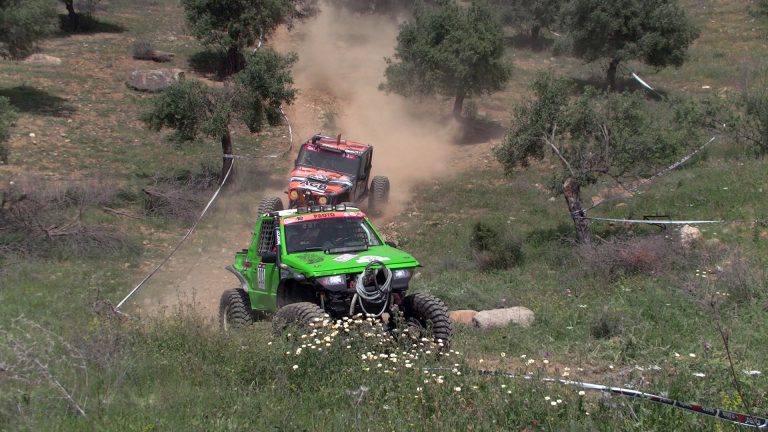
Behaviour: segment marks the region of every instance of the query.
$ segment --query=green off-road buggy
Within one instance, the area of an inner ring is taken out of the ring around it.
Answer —
[[[221,297],[219,315],[222,328],[243,327],[274,312],[273,323],[278,330],[292,323],[307,324],[328,315],[333,318],[362,314],[378,316],[389,315],[389,326],[396,326],[402,318],[408,326],[446,342],[450,339],[453,329],[445,304],[434,296],[422,293],[406,295],[409,282],[419,264],[414,257],[383,240],[362,211],[342,205],[313,206],[265,213],[258,218],[249,248],[236,253],[234,264],[226,268],[240,280],[240,287],[225,291]]]

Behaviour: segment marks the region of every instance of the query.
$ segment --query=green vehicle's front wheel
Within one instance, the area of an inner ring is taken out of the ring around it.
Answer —
[[[226,331],[235,328],[244,328],[254,324],[254,315],[251,309],[249,299],[247,293],[241,288],[234,288],[224,292],[220,300],[219,315],[219,319],[221,328]]]
[[[419,333],[423,336],[429,336],[430,331],[432,338],[436,341],[441,340],[446,347],[450,342],[453,331],[453,326],[449,315],[447,306],[438,298],[430,294],[420,293],[406,296],[403,300],[403,312],[406,320],[411,328]]]
[[[278,310],[273,317],[273,327],[276,333],[280,333],[289,326],[295,324],[301,326],[307,326],[314,323],[321,323],[326,317],[325,311],[316,304],[309,302],[299,302],[286,305]]]

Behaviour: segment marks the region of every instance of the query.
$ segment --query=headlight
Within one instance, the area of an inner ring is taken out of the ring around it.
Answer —
[[[325,196],[321,196],[318,198],[318,202],[320,205],[324,205],[327,204],[328,200],[329,199]]]
[[[316,282],[320,283],[323,287],[327,288],[343,286],[345,285],[346,279],[344,275],[333,275],[335,276],[330,276],[318,278]]]
[[[393,279],[407,279],[411,277],[411,270],[405,269],[399,269],[393,271]]]
[[[295,200],[297,199],[299,195],[297,190],[294,189],[289,192],[289,197],[291,200]]]

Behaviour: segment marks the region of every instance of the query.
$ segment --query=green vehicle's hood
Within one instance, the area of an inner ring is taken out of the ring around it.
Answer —
[[[410,268],[419,266],[418,261],[408,253],[387,245],[373,246],[364,251],[333,254],[327,254],[321,251],[289,254],[281,255],[282,262],[308,277],[315,277],[362,272],[370,261],[375,260],[381,261],[385,266],[391,269]]]

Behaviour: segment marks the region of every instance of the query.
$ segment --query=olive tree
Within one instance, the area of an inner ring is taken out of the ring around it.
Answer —
[[[676,0],[621,0],[613,1],[591,0],[571,0],[563,9],[563,23],[571,41],[573,54],[590,62],[604,58],[610,59],[607,69],[607,83],[612,90],[616,89],[616,71],[620,62],[632,59],[638,59],[649,65],[660,68],[668,66],[681,66],[687,58],[687,50],[700,33],[690,21]]]
[[[251,133],[259,132],[265,124],[276,125],[281,122],[281,105],[292,103],[296,95],[290,71],[297,58],[295,54],[281,55],[273,51],[266,50],[254,53],[247,58],[245,68],[227,81],[223,87],[212,87],[195,80],[183,80],[171,86],[155,99],[152,109],[143,115],[142,119],[151,130],[160,131],[164,126],[175,130],[171,138],[180,141],[192,141],[201,135],[216,138],[220,141],[223,157],[220,181],[223,180],[232,163],[231,157],[233,149],[230,127],[235,121],[239,121],[246,126]]]
[[[267,39],[280,24],[290,22],[291,18],[296,15],[296,1],[288,0],[182,0],[187,24],[193,35],[205,45],[221,51],[225,54],[225,61],[223,66],[222,75],[229,75],[238,71],[244,67],[245,61],[243,53],[245,48],[253,45],[260,39]]]
[[[460,117],[465,98],[474,95],[488,94],[501,90],[509,79],[511,71],[503,58],[504,53],[503,32],[493,12],[486,3],[474,2],[467,9],[451,1],[443,1],[433,7],[418,7],[413,19],[403,24],[398,35],[394,58],[386,58],[385,82],[379,88],[406,96],[417,95],[441,95],[454,98],[453,112],[455,117]]]
[[[607,93],[589,88],[581,96],[572,96],[571,82],[545,73],[535,79],[532,86],[535,97],[515,107],[513,123],[503,141],[496,149],[496,156],[510,176],[519,167],[526,167],[531,159],[542,159],[546,157],[556,160],[560,167],[553,183],[556,191],[563,195],[575,226],[578,242],[589,242],[589,225],[582,202],[581,188],[606,179],[622,185],[628,181],[641,179],[654,173],[662,166],[675,159],[688,147],[699,142],[692,130],[695,125],[689,122],[693,116],[690,110],[677,112],[675,106],[660,106],[658,102],[647,102],[640,93]]]
[[[56,31],[58,24],[58,17],[55,7],[55,0],[0,0],[0,49],[4,44],[8,54],[13,58],[21,58],[33,51],[37,41]]]

